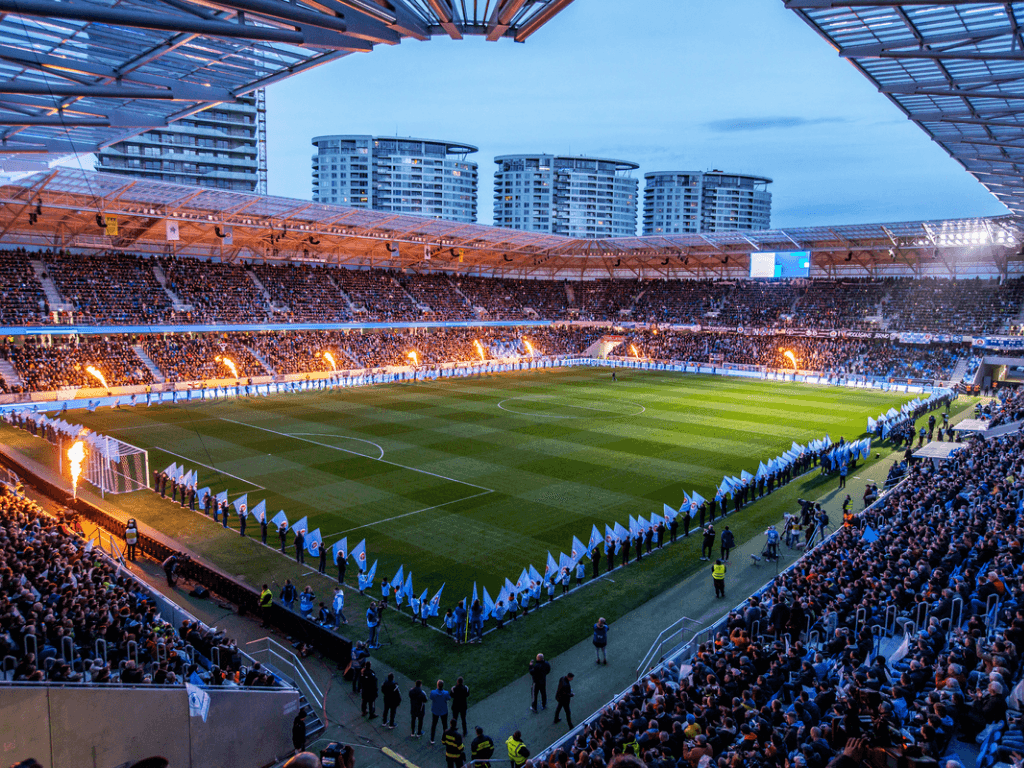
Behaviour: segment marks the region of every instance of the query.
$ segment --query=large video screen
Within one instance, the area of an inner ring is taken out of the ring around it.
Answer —
[[[808,277],[810,272],[810,253],[806,251],[798,251],[794,252],[755,252],[750,254],[750,278],[781,279],[803,277]]]

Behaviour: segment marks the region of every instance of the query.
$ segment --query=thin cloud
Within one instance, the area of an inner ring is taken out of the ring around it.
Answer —
[[[761,117],[735,118],[712,121],[704,124],[710,130],[721,133],[796,128],[824,124],[848,122],[845,118],[834,117],[816,118],[810,119],[797,116],[776,116],[774,117]]]

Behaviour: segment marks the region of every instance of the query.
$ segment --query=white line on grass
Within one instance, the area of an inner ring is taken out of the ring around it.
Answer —
[[[503,407],[503,403],[514,401],[530,403],[531,402],[538,402],[542,403],[547,401],[537,398],[532,398],[515,397],[511,398],[507,398],[498,402],[497,407],[504,411],[518,415],[522,415],[546,418],[583,418],[582,416],[576,417],[567,416],[562,414],[545,414],[533,412],[519,412]],[[638,416],[643,414],[646,410],[645,406],[635,403],[624,401],[620,401],[628,405],[640,407],[640,412],[630,414],[620,413],[610,410],[585,406],[573,405],[566,403],[556,402],[552,404],[561,407],[565,407],[595,411],[612,414],[618,416]]]
[[[489,492],[495,491],[482,486],[424,470],[403,465],[383,459],[378,459],[350,450],[304,438],[248,423],[221,417],[221,420],[300,441],[337,451],[346,453],[411,471],[424,474]]]
[[[355,531],[400,519],[460,502],[465,501],[493,493],[490,489],[477,494],[453,500],[429,507],[405,513],[352,528],[323,537],[323,541]]]
[[[164,448],[156,446],[153,449],[182,459],[214,471],[225,476],[244,482],[260,490],[267,490],[262,486],[240,477],[233,475],[214,466],[210,466],[186,456],[181,455]]]
[[[384,450],[380,445],[370,441],[338,434],[324,433],[290,433],[290,436],[333,437],[365,443],[366,443],[375,447],[380,451],[380,455],[376,458],[382,459],[385,454]],[[372,458],[374,457],[366,456],[366,458]]]

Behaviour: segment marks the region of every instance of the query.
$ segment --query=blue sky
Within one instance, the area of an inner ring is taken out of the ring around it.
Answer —
[[[890,221],[1000,214],[1006,211],[985,189],[912,123],[780,0],[577,0],[524,44],[480,39],[413,41],[352,55],[268,88],[268,156],[270,193],[310,199],[310,138],[326,133],[360,133],[446,139],[477,145],[481,151],[469,157],[480,165],[479,223],[492,223],[493,156],[521,151],[595,155],[639,162],[638,178],[648,171],[717,169],[772,177],[773,227]]]

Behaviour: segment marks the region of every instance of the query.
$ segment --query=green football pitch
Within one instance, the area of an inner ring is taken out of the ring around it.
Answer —
[[[652,372],[620,372],[615,383],[606,369],[575,369],[268,397],[81,414],[85,425],[149,450],[151,470],[174,462],[199,472],[200,485],[228,491],[232,499],[246,492],[250,508],[264,498],[271,516],[282,508],[292,522],[308,515],[310,530],[319,528],[327,545],[345,535],[350,547],[365,538],[369,564],[379,558],[377,576],[390,575],[401,565],[412,574],[416,593],[446,585],[443,604],[450,604],[471,591],[474,581],[495,595],[507,576],[513,581],[531,563],[543,574],[547,553],[569,552],[573,535],[587,542],[592,524],[603,525],[681,505],[685,489],[711,498],[723,475],[750,471],[791,446],[825,435],[853,439],[864,433],[866,419],[910,398],[877,392]]]

